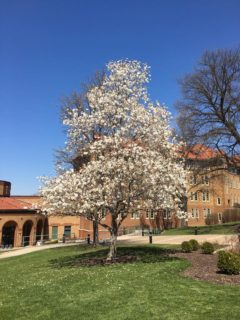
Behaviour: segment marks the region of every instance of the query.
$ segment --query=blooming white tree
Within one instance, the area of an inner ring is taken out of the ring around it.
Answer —
[[[178,148],[174,142],[172,132],[169,123],[170,115],[165,107],[161,106],[158,102],[152,103],[148,96],[146,85],[149,81],[149,67],[137,61],[120,60],[115,62],[110,62],[107,66],[108,71],[101,85],[91,88],[88,93],[88,100],[92,111],[84,110],[80,112],[73,109],[64,122],[68,129],[68,135],[66,143],[66,150],[71,151],[73,156],[81,160],[81,165],[78,170],[68,170],[60,174],[56,178],[46,180],[42,189],[42,193],[48,211],[83,215],[89,218],[98,220],[100,224],[107,228],[111,235],[111,244],[108,259],[113,259],[116,255],[116,243],[118,230],[124,220],[133,210],[151,207],[157,210],[165,208],[175,209],[178,215],[184,214],[180,209],[180,199],[185,191],[185,173],[182,161],[178,158]],[[111,214],[111,225],[104,224],[100,219],[107,214]]]

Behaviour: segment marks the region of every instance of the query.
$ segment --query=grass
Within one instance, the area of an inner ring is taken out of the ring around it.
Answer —
[[[95,249],[82,246],[74,246],[47,250],[0,261],[0,319],[9,320],[51,320],[86,320],[111,320],[133,320],[144,319],[149,320],[182,319],[186,320],[203,319],[232,319],[239,319],[240,309],[239,303],[240,287],[219,285],[197,281],[182,277],[179,273],[188,266],[188,261],[168,257],[166,247],[156,246],[143,246],[121,247],[118,251],[119,255],[136,255],[142,259],[133,263],[104,266],[80,267],[75,266],[79,260],[92,257],[101,257],[106,255],[106,249]]]
[[[198,227],[198,234],[203,234],[201,235],[208,234],[232,234],[236,234],[236,229],[240,224],[240,222],[232,222],[228,223],[216,225]],[[195,233],[195,227],[182,227],[184,228],[170,229],[166,230],[161,234],[164,235],[194,235]]]

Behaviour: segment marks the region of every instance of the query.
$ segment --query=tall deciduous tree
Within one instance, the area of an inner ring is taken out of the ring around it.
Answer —
[[[92,113],[71,109],[71,117],[66,117],[64,123],[68,129],[68,138],[66,144],[66,150],[73,150],[83,161],[78,171],[69,170],[52,179],[46,181],[42,191],[48,211],[53,212],[60,211],[66,213],[94,216],[111,234],[111,244],[108,259],[113,259],[116,255],[116,241],[119,228],[126,217],[134,210],[151,207],[157,210],[165,208],[176,209],[179,216],[184,214],[180,207],[180,199],[185,191],[185,173],[182,162],[178,156],[179,147],[174,143],[171,129],[169,125],[169,112],[157,102],[153,104],[149,99],[146,85],[149,81],[149,67],[137,61],[120,60],[122,61],[110,62],[107,66],[108,71],[101,85],[91,88],[88,93],[88,98]],[[111,224],[107,225],[100,219],[107,214],[111,214]]]
[[[180,127],[182,135],[187,143],[193,145],[199,143],[212,147],[220,151],[219,155],[225,153],[227,160],[231,159],[235,156],[240,154],[240,48],[231,50],[227,49],[212,51],[206,51],[192,73],[184,77],[180,82],[182,93],[182,100],[177,103],[179,112],[178,123]]]

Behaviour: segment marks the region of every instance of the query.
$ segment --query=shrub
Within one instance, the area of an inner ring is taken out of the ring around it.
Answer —
[[[222,251],[219,251],[218,256],[218,261],[217,265],[221,272],[228,274],[240,274],[240,255],[235,253]]]
[[[212,254],[214,251],[214,247],[212,243],[208,242],[204,242],[202,245],[202,252],[205,254]]]
[[[183,252],[184,252],[188,253],[192,251],[192,247],[190,243],[191,242],[185,241],[183,243],[182,241],[181,247]]]
[[[200,246],[199,245],[198,241],[194,239],[191,239],[189,242],[191,246],[193,251],[194,251],[198,250]]]

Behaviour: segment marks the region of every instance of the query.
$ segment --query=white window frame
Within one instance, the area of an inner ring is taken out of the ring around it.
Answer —
[[[150,214],[150,219],[153,220],[155,216],[153,209],[151,209]]]
[[[195,217],[195,211],[193,207],[191,213],[191,218],[194,219]]]
[[[209,185],[209,177],[207,175],[203,175],[205,176],[202,176],[202,184]]]
[[[203,209],[204,217],[205,218],[207,218],[207,208],[205,208]]]
[[[133,211],[131,214],[131,219],[138,219],[136,220],[140,219],[140,215],[139,211]]]
[[[222,205],[221,201],[221,197],[217,197],[217,205],[220,205],[218,206]]]
[[[222,221],[222,213],[220,212],[218,212],[218,221]]]
[[[149,209],[146,209],[146,219],[149,219]]]
[[[199,199],[198,191],[194,192],[191,192],[190,199],[192,201],[198,201]]]
[[[202,194],[202,201],[205,202],[209,202],[210,200],[210,195],[209,191],[203,191]]]

